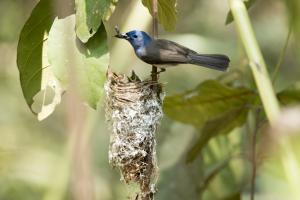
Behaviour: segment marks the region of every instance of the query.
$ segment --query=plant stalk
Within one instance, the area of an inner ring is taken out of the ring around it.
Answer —
[[[266,113],[267,117],[271,124],[274,124],[279,115],[280,111],[279,104],[274,91],[266,66],[265,62],[258,44],[253,30],[251,24],[247,10],[242,0],[228,0],[237,28],[247,55],[249,59],[249,63],[254,77],[263,106]]]
[[[285,57],[286,53],[289,43],[292,33],[292,26],[291,24],[288,32],[287,37],[285,41],[284,46],[280,53],[279,58],[274,71],[273,73],[272,80],[273,84],[274,84],[278,75],[278,73],[283,62]]]
[[[158,38],[158,0],[152,0],[152,10],[153,22],[152,26],[153,38],[156,39]],[[151,74],[152,78],[153,81],[157,81],[158,80],[157,67],[154,65],[152,65],[152,70]]]

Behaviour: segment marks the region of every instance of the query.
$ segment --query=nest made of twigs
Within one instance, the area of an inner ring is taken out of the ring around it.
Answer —
[[[134,72],[130,78],[124,75],[117,75],[109,70],[107,76],[107,81],[105,85],[106,97],[106,116],[107,120],[110,124],[112,131],[110,142],[109,156],[109,160],[112,166],[120,169],[123,178],[126,183],[132,182],[139,183],[141,190],[141,199],[153,199],[151,198],[142,198],[148,196],[153,196],[157,174],[156,153],[155,147],[156,143],[155,138],[155,133],[163,114],[162,109],[162,98],[161,86],[155,81],[148,80],[142,81],[136,76]]]

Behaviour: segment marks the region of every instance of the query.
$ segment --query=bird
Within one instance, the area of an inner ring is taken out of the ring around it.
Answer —
[[[166,67],[175,66],[178,64],[191,64],[208,68],[220,71],[226,71],[229,65],[230,61],[229,57],[225,55],[217,54],[200,54],[190,49],[175,42],[169,40],[163,39],[155,39],[150,36],[146,32],[137,30],[133,30],[126,33],[120,33],[119,28],[115,27],[117,33],[114,37],[127,40],[132,46],[137,57],[146,63],[156,66],[160,68],[164,71]]]

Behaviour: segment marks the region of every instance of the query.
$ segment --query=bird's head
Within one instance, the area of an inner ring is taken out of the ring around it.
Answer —
[[[150,42],[151,42],[152,39],[146,32],[142,31],[134,30],[129,32],[128,32],[124,34],[117,34],[115,37],[128,40],[135,50],[146,45]]]

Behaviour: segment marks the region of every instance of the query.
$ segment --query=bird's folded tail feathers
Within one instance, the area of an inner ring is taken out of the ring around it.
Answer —
[[[189,63],[217,70],[222,71],[226,71],[226,70],[228,67],[230,60],[227,55],[209,54],[200,54],[192,53],[187,56],[191,59],[190,60]]]

